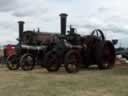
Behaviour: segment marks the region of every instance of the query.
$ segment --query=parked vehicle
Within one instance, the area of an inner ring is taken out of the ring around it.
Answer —
[[[64,67],[68,73],[74,73],[78,72],[81,66],[85,66],[87,69],[90,65],[94,64],[98,65],[99,69],[108,69],[113,67],[114,66],[115,58],[115,49],[113,43],[105,38],[104,33],[99,29],[94,30],[91,34],[84,36],[82,36],[76,32],[75,27],[74,29],[71,25],[69,31],[66,30],[66,24],[68,14],[63,13],[61,15],[60,13],[61,32],[57,34],[53,33],[41,32],[38,30],[37,32],[29,30],[25,31],[24,30],[24,22],[22,21],[19,22],[19,42],[15,47],[15,54],[8,57],[8,64],[7,64],[9,69],[14,70],[18,69],[20,67],[24,70],[32,70],[36,64],[38,64],[42,66],[48,70],[48,71],[53,72],[58,71],[61,66],[65,66]],[[13,67],[11,66],[16,65]]]

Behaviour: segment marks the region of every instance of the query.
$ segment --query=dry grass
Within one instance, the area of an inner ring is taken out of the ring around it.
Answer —
[[[95,69],[83,70],[76,74],[68,74],[64,71],[62,71],[54,73],[49,73],[45,70],[40,69],[36,69],[32,71],[26,72],[19,70],[21,71],[9,71],[6,67],[0,66],[0,96],[128,96],[128,66],[123,66],[117,67],[111,70],[107,70],[101,71],[97,69]]]

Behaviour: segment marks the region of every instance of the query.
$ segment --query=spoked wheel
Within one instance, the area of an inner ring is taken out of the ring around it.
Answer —
[[[27,53],[27,54],[22,55],[20,61],[21,68],[25,71],[28,71],[34,69],[35,65],[35,61],[33,56],[31,54]]]
[[[100,44],[99,49],[98,51],[97,49],[98,54],[97,52],[97,57],[98,65],[99,69],[109,69],[113,67],[115,63],[115,59],[116,55],[115,57],[115,51],[114,47],[111,42],[107,41],[103,44],[104,45]]]
[[[70,50],[70,51],[66,53],[64,61],[64,65],[65,69],[68,73],[75,73],[79,71],[81,61],[80,52],[76,50]]]
[[[15,70],[19,69],[20,66],[18,60],[19,62],[18,57],[17,55],[11,55],[13,56],[9,56],[7,59],[7,65],[8,69],[13,70]]]
[[[46,69],[50,72],[55,72],[59,70],[60,66],[60,64],[59,59],[56,53],[52,51],[49,51],[44,58],[44,65]]]

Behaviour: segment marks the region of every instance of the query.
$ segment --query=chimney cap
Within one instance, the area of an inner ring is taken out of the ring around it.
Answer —
[[[69,15],[65,13],[61,13],[60,16],[63,17],[67,17]]]
[[[18,23],[23,23],[24,25],[24,21],[18,21]]]

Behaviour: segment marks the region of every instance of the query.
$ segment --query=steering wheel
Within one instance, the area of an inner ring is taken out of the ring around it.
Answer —
[[[92,31],[91,36],[95,36],[101,40],[105,40],[105,37],[103,31],[100,30],[100,29],[96,29]]]

